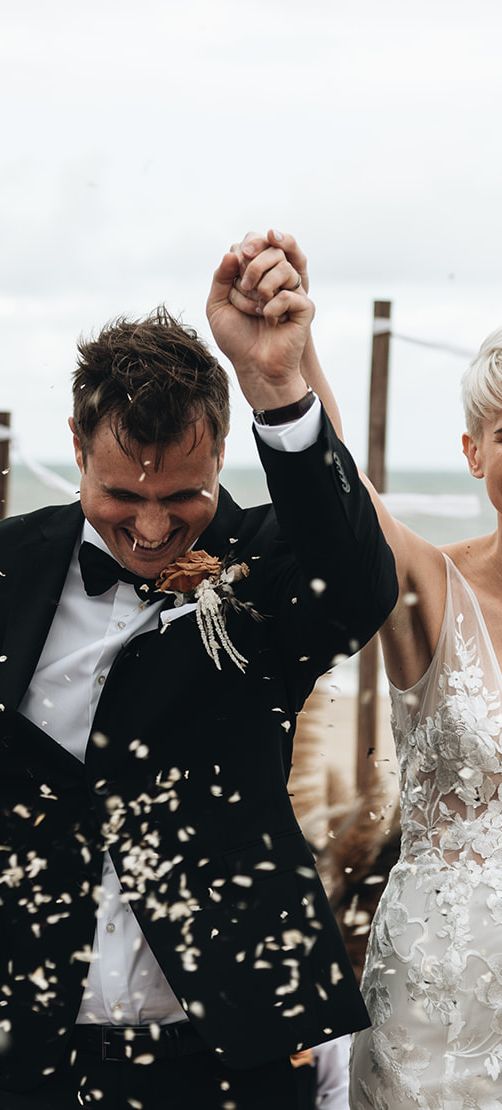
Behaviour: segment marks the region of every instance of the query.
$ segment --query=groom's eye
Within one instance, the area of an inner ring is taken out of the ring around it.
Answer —
[[[130,502],[139,500],[138,495],[132,492],[115,490],[106,490],[106,495],[114,500],[124,502]]]
[[[199,495],[199,491],[192,491],[181,491],[163,499],[164,503],[172,503],[187,502],[193,499]]]

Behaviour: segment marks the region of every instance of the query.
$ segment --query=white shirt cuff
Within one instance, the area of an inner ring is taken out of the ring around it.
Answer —
[[[316,442],[321,428],[321,405],[317,396],[314,402],[305,414],[295,421],[273,426],[259,424],[254,421],[254,426],[258,434],[269,447],[277,450],[293,452],[299,452],[307,449]]]

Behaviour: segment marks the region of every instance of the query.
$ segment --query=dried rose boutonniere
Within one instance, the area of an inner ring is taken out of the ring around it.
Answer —
[[[204,646],[217,668],[221,670],[219,652],[222,647],[238,668],[243,672],[248,661],[232,644],[225,626],[225,607],[229,605],[236,610],[246,609],[257,620],[260,616],[250,603],[238,601],[233,592],[233,585],[250,574],[247,563],[230,563],[209,554],[203,550],[191,550],[162,571],[156,582],[156,591],[162,593],[176,593],[175,607],[191,603],[196,603],[196,619]]]

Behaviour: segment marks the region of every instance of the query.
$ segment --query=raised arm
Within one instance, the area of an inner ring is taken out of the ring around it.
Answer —
[[[275,429],[257,428],[257,443],[281,531],[281,542],[266,554],[269,611],[277,616],[288,675],[301,664],[305,683],[311,670],[317,675],[328,667],[335,655],[353,651],[375,633],[394,606],[397,593],[394,560],[377,522],[376,514],[351,457],[318,404],[293,424],[294,441],[280,436],[265,436]],[[284,253],[271,251],[281,275],[275,275],[275,290],[263,306],[255,305],[251,313],[243,314],[234,302],[242,296],[237,287],[241,265],[235,252],[225,256],[216,272],[208,303],[208,314],[215,339],[232,361],[243,393],[254,409],[283,409],[305,396],[306,386],[300,367],[314,309]]]
[[[366,475],[358,472],[371,497],[385,536],[395,556],[399,585],[399,602],[381,630],[383,648],[389,677],[399,687],[404,689],[414,684],[428,667],[438,640],[445,603],[445,564],[440,551],[392,517]],[[246,316],[266,311],[268,300],[273,298],[280,282],[295,283],[295,274],[301,278],[301,288],[307,291],[309,287],[306,257],[291,235],[269,231],[265,237],[250,232],[242,242],[232,248],[238,262],[239,272],[232,295],[233,303]],[[343,440],[342,420],[334,392],[321,367],[309,327],[301,359],[301,375],[319,397],[337,435]]]

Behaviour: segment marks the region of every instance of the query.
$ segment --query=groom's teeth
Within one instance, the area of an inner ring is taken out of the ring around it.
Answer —
[[[167,540],[169,539],[169,535],[158,541],[149,542],[147,541],[140,541],[137,537],[130,534],[133,541],[133,552],[137,547],[145,549],[156,549],[166,544]]]

